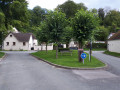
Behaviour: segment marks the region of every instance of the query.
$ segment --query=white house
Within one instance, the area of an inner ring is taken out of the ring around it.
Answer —
[[[9,33],[6,38],[5,38],[3,42],[3,46],[2,49],[5,50],[42,50],[40,49],[45,50],[46,50],[46,45],[42,44],[42,46],[38,46],[38,42],[34,35],[31,33],[21,33],[15,28],[13,28],[13,32]],[[53,50],[53,44],[48,44],[47,49],[49,50]]]
[[[108,51],[120,53],[120,31],[118,31],[118,32],[113,35],[113,36],[108,39],[108,43],[107,48],[108,46]]]
[[[43,44],[42,46],[38,46],[38,42],[34,35],[31,33],[9,33],[7,37],[4,39],[3,46],[3,50],[41,50],[42,47],[42,50],[46,50],[46,45]],[[49,50],[53,50],[53,44],[48,44],[47,49]]]
[[[37,40],[36,39],[33,35],[32,33],[9,33],[7,37],[4,39],[3,48],[5,50],[34,50],[34,46],[37,46],[38,44]]]

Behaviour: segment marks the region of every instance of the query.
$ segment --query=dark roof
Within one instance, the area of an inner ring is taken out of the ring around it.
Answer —
[[[12,33],[16,38],[18,41],[23,42],[28,42],[30,38],[31,34],[34,40],[35,38],[35,36],[31,33]]]
[[[113,35],[113,36],[108,39],[109,40],[119,40],[120,38],[120,29],[118,32]]]

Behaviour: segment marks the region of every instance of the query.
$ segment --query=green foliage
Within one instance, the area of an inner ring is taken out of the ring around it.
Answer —
[[[105,43],[92,43],[92,47],[94,50],[94,48],[96,49],[103,48],[101,49],[105,48],[106,49],[107,48],[107,44]],[[90,47],[89,43],[87,46],[86,44],[86,48],[90,48]]]
[[[99,18],[101,19],[101,25],[103,25],[103,21],[105,16],[105,13],[103,8],[99,8],[98,11]]]
[[[66,25],[66,18],[64,13],[55,11],[56,12],[51,12],[47,15],[46,16],[46,23],[48,27],[50,33],[50,37],[54,43],[58,43],[61,39],[61,37],[63,33],[63,31]]]
[[[108,55],[115,56],[115,57],[119,57],[120,59],[120,53],[113,52],[107,51],[103,52]]]
[[[6,54],[4,52],[0,52],[0,58],[1,58]]]
[[[11,26],[15,27],[19,29],[21,27],[26,26],[24,25],[28,24],[29,19],[29,15],[27,7],[27,3],[26,0],[13,0],[15,1],[11,0],[4,0],[0,2],[0,7],[3,12],[5,16],[5,20],[4,24],[5,22],[5,26],[8,30],[9,29],[9,25],[13,25]]]
[[[44,20],[45,16],[47,10],[46,9],[42,9],[40,6],[37,6],[32,9],[34,10],[30,10],[31,16],[30,21],[30,25],[33,26],[39,26],[42,21]]]
[[[66,14],[66,16],[67,18],[74,17],[76,12],[78,12],[76,11],[82,9],[86,10],[88,8],[82,3],[77,4],[73,1],[70,0],[66,1],[66,2],[62,4],[57,6],[56,10],[61,11]]]
[[[0,12],[0,32],[1,32],[6,29],[5,26],[5,16],[3,12]]]
[[[49,12],[47,16],[46,14],[46,19],[45,19],[47,27],[48,27],[48,30],[50,34],[50,38],[52,41],[53,42],[57,44],[56,49],[56,58],[58,58],[58,45],[61,40],[61,37],[63,33],[64,29],[66,25],[66,15],[64,13],[55,11],[53,12]]]
[[[95,40],[100,41],[106,41],[108,39],[109,31],[108,29],[103,26],[99,26],[101,27],[98,27],[97,31],[96,29],[94,35]]]
[[[108,27],[109,27],[110,32],[117,32],[117,28],[120,27],[120,12],[115,10],[112,10],[108,12],[104,20],[104,25]]]
[[[83,40],[87,40],[91,34],[94,29],[98,26],[99,22],[98,16],[95,14],[89,11],[85,11],[82,9],[83,10],[79,10],[76,14],[72,21],[72,25],[73,27],[74,33],[73,33],[76,40],[79,41],[79,46],[81,42],[82,43]],[[79,47],[80,49],[80,46]]]
[[[66,51],[67,49],[67,51],[71,49],[68,48],[60,48],[59,47],[58,52],[62,51]]]
[[[48,27],[45,21],[43,22],[42,22],[40,26],[40,31],[39,29],[37,35],[39,42],[40,42],[44,43],[42,42],[48,43],[50,40],[50,35]]]
[[[73,35],[73,31],[72,27],[68,26],[67,25],[64,29],[64,33],[62,35],[62,42],[65,43],[67,48],[68,48],[70,40],[72,39]]]

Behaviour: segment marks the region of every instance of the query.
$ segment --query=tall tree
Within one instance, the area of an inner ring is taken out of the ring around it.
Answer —
[[[101,25],[103,25],[103,21],[105,16],[105,13],[103,8],[99,8],[98,11],[99,18],[101,19]]]
[[[120,12],[115,10],[112,10],[108,12],[104,20],[104,25],[108,27],[109,25],[110,32],[117,32],[117,27],[120,27]]]
[[[77,8],[78,10],[82,9],[87,10],[87,8],[84,3],[79,3],[77,4]]]
[[[58,45],[61,39],[61,37],[63,33],[63,29],[65,28],[66,22],[66,15],[64,13],[55,11],[54,12],[50,12],[47,16],[46,14],[46,23],[48,27],[50,33],[50,37],[52,41],[56,44],[56,58],[58,58]]]
[[[74,1],[70,0],[66,1],[66,2],[62,4],[57,6],[56,10],[61,11],[66,14],[66,17],[69,18],[74,17],[76,12],[78,12],[76,11],[82,9],[86,10],[88,8],[82,3],[76,4]]]
[[[40,43],[41,41],[41,44],[44,43],[46,44],[46,54],[47,52],[47,46],[50,41],[50,33],[47,25],[45,21],[43,21],[40,26],[40,30],[38,30],[37,36]],[[41,46],[42,48],[42,45]]]
[[[28,24],[29,18],[28,19],[29,14],[28,16],[27,4],[26,0],[1,0],[0,3],[0,7],[3,12],[5,16],[5,25],[7,29],[9,29],[9,25],[11,25],[15,27],[20,28]]]
[[[94,37],[95,40],[100,41],[106,41],[108,38],[109,33],[108,29],[103,26],[98,27],[98,30],[95,30]]]
[[[41,6],[37,6],[33,8],[34,9],[30,11],[31,15],[30,24],[32,26],[39,26],[41,22],[42,21],[43,21],[45,17],[44,17],[47,11],[45,11],[47,10],[40,7]]]
[[[83,10],[79,10],[76,14],[72,21],[73,29],[73,33],[74,31],[73,35],[75,38],[79,43],[79,48],[82,48],[83,44],[82,46],[82,41],[85,40],[87,40],[91,34],[94,29],[95,29],[99,22],[99,20],[97,16],[95,16],[97,15],[89,11],[85,11],[82,9]]]
[[[73,31],[72,27],[68,26],[67,25],[64,29],[64,34],[63,32],[62,39],[63,43],[67,44],[66,45],[66,48],[69,48],[69,45],[70,41],[73,37]]]
[[[5,23],[5,16],[3,12],[0,12],[0,45],[2,45],[2,41],[5,33],[6,32]]]

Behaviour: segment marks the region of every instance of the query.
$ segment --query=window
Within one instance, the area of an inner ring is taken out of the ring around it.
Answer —
[[[12,35],[9,36],[12,37]]]
[[[27,43],[23,42],[23,46],[27,45],[25,44]]]
[[[33,43],[33,47],[35,44],[36,43]]]
[[[9,42],[6,42],[7,46],[9,46]]]
[[[78,44],[79,43],[75,41],[74,44]]]
[[[17,45],[15,44],[17,43],[13,42],[13,46]]]

